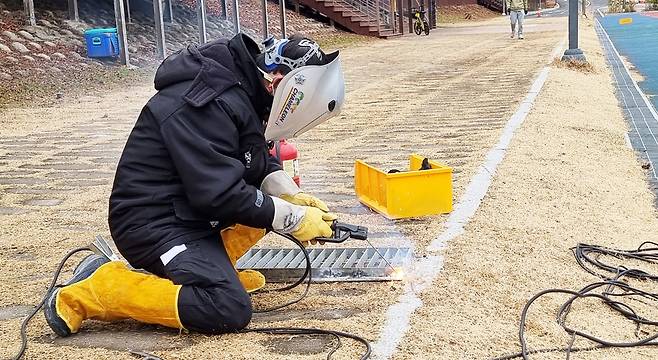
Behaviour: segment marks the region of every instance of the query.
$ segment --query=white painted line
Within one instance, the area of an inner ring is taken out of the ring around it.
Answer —
[[[624,133],[625,142],[628,148],[632,150],[633,150],[633,149],[630,139],[628,135],[628,133]]]
[[[488,153],[484,162],[479,168],[476,174],[471,180],[460,200],[449,217],[444,232],[425,248],[429,251],[437,251],[442,249],[447,241],[463,233],[465,225],[476,212],[490,185],[497,167],[503,159],[515,132],[523,122],[532,107],[546,80],[550,71],[550,67],[544,67],[537,76],[526,96],[515,113],[508,121],[498,142]],[[390,306],[387,311],[385,324],[380,333],[378,340],[372,345],[374,358],[379,359],[388,359],[392,357],[409,328],[412,314],[423,304],[418,294],[430,286],[443,267],[443,255],[430,255],[415,262],[407,273],[414,276],[406,285],[404,294],[398,298],[398,302]],[[554,53],[562,48],[564,41],[557,45]]]

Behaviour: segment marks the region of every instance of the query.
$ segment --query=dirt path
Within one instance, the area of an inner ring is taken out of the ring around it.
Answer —
[[[454,199],[458,199],[475,170],[526,92],[538,70],[549,61],[549,54],[565,35],[555,27],[565,21],[558,19],[530,19],[526,41],[509,40],[504,19],[496,19],[472,28],[457,27],[434,32],[428,37],[408,37],[346,49],[342,54],[348,90],[347,104],[341,116],[298,139],[304,189],[326,199],[345,221],[368,225],[377,235],[372,237],[375,244],[408,244],[422,250],[440,232],[445,216],[390,222],[360,206],[353,196],[352,165],[357,157],[384,168],[403,167],[409,154],[416,152],[454,167]],[[71,248],[87,244],[97,233],[107,234],[107,201],[116,162],[139,109],[152,93],[150,83],[96,97],[82,98],[47,108],[7,109],[0,114],[3,129],[0,141],[0,247],[7,250],[0,254],[0,291],[5,295],[0,301],[0,341],[8,346],[0,350],[3,358],[14,352],[18,343],[19,315],[39,299],[59,258]],[[165,358],[303,359],[322,358],[325,344],[321,339],[276,338],[259,335],[204,336],[147,330],[130,321],[106,327],[90,321],[82,334],[59,344],[72,346],[53,346],[45,322],[39,316],[30,328],[30,358],[128,359],[126,345],[152,351]],[[387,309],[402,292],[402,283],[320,285],[313,287],[309,299],[279,316],[255,318],[255,324],[316,326],[353,332],[375,340]],[[430,323],[415,321],[410,340],[400,351],[401,357],[435,358],[441,354],[450,354],[459,359],[459,346],[435,348],[430,343],[438,337],[428,328],[444,329],[454,317],[436,317],[434,312],[419,317]],[[361,348],[348,342],[336,357],[351,360]],[[459,248],[454,252],[455,267],[460,267]],[[135,343],[143,334],[147,334],[143,343]],[[478,347],[479,356],[487,349]],[[509,310],[518,308],[517,300]],[[439,290],[447,285],[436,283]],[[261,297],[255,304],[265,303]]]

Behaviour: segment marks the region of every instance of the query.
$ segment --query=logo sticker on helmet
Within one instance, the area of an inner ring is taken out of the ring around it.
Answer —
[[[306,79],[304,75],[300,73],[301,74],[297,74],[294,78],[296,84],[301,86],[302,85],[305,83]]]
[[[297,88],[298,87],[293,87],[287,97],[285,102],[285,105],[280,112],[275,124],[279,126],[283,125],[288,115],[292,114],[300,104],[304,97],[304,93]]]

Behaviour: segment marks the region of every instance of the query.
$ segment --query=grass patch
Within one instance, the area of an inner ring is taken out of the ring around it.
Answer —
[[[345,32],[334,32],[327,34],[318,34],[313,36],[313,40],[317,42],[324,51],[331,51],[335,49],[342,49],[354,46],[358,46],[379,40],[374,37],[361,35]]]
[[[551,64],[551,66],[558,68],[562,68],[580,72],[583,73],[597,73],[596,69],[589,62],[585,62],[570,60],[564,60],[564,61],[559,58],[555,58]]]

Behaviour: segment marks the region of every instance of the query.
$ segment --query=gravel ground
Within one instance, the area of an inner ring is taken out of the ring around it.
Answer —
[[[487,197],[465,234],[446,248],[444,272],[423,296],[425,306],[416,314],[396,358],[481,358],[516,351],[516,322],[521,306],[530,295],[548,286],[577,287],[591,280],[574,265],[567,247],[586,239],[624,248],[650,238],[650,229],[656,229],[656,213],[634,154],[623,145],[624,127],[592,29],[586,28],[583,45],[597,72],[581,73],[566,69],[554,69],[530,117],[517,135]],[[565,19],[530,19],[525,41],[508,39],[506,21],[500,18],[468,28],[438,30],[426,37],[410,36],[343,49],[343,60],[348,92],[343,114],[296,140],[300,153],[303,189],[326,199],[344,221],[367,225],[381,235],[371,238],[375,244],[413,245],[419,254],[440,233],[446,215],[390,222],[360,206],[353,196],[352,165],[357,157],[384,169],[402,167],[410,153],[417,152],[454,168],[454,197],[456,201],[509,118],[519,104],[537,72],[550,61],[549,55],[566,34],[555,27],[567,28]],[[107,234],[107,198],[118,156],[141,106],[154,91],[146,83],[102,94],[62,100],[54,106],[13,108],[0,111],[0,247],[0,291],[6,295],[0,301],[0,341],[9,346],[0,350],[0,358],[12,354],[18,346],[19,315],[40,299],[57,260],[71,248],[87,244],[96,233]],[[30,358],[129,359],[126,348],[151,351],[166,359],[217,358],[254,359],[322,359],[328,342],[316,338],[272,337],[254,334],[217,336],[180,335],[127,321],[108,326],[88,321],[80,335],[53,345],[45,322],[38,316],[30,328]],[[254,319],[256,325],[311,326],[349,331],[375,341],[385,318],[385,311],[403,291],[403,283],[317,284],[307,300],[281,313]],[[533,347],[549,346],[558,338],[546,317],[538,317],[530,334]],[[335,358],[352,360],[361,349],[347,340]],[[282,300],[285,295],[255,298],[256,307]],[[641,358],[645,350],[633,350],[624,356]],[[541,314],[549,314],[549,308],[540,307]]]

